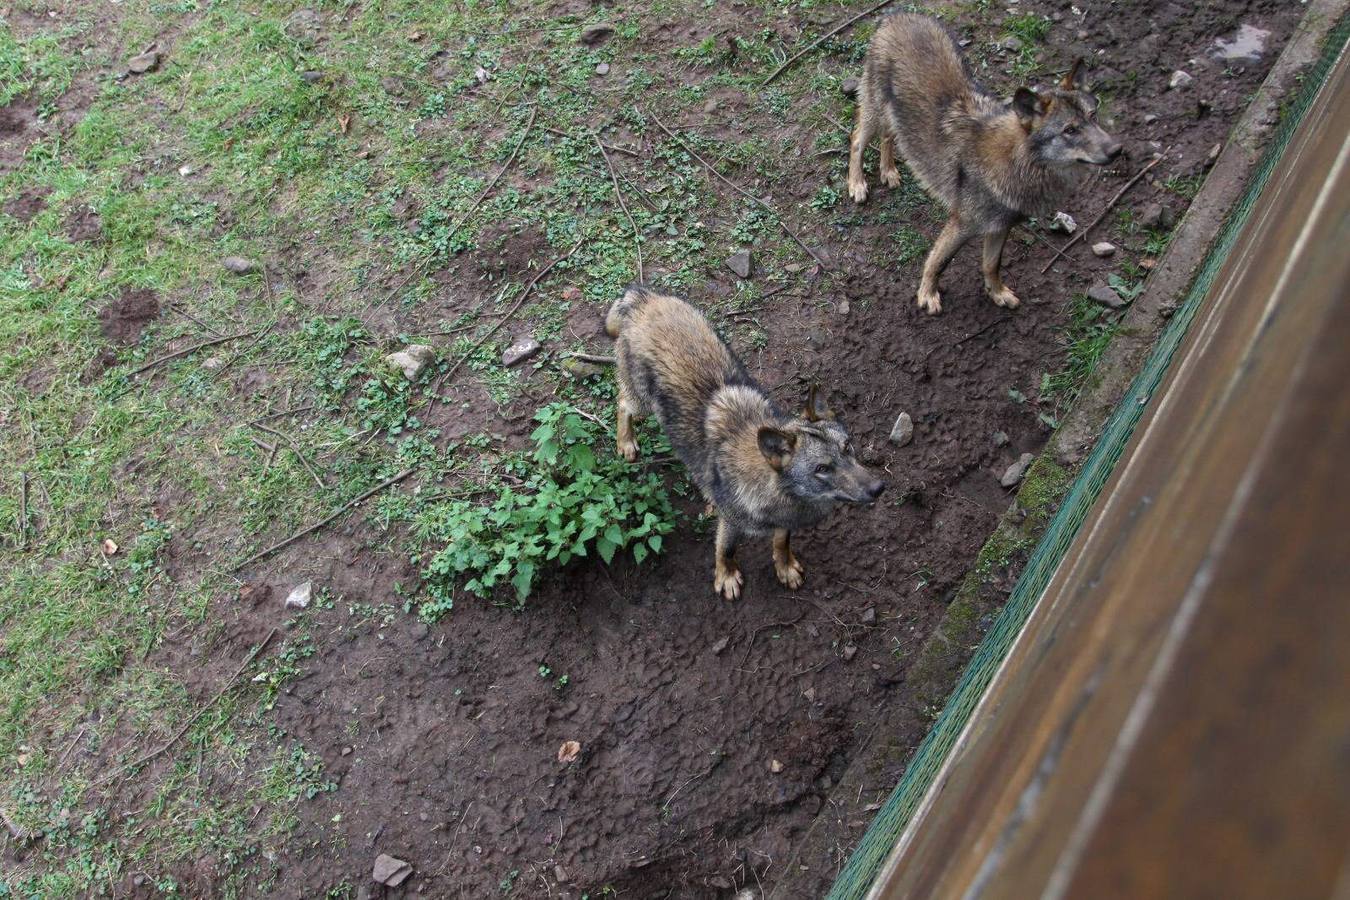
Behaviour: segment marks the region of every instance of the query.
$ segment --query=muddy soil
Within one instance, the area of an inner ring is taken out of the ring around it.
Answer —
[[[100,309],[98,316],[102,335],[111,343],[121,346],[129,346],[138,342],[146,327],[159,316],[160,308],[157,295],[153,290],[124,288],[117,297]]]
[[[664,557],[643,565],[575,565],[545,583],[522,613],[470,601],[430,628],[410,617],[355,619],[344,609],[314,610],[316,653],[275,708],[280,728],[320,754],[340,789],[301,806],[302,826],[272,866],[272,896],[309,897],[343,880],[368,887],[374,857],[385,852],[413,864],[414,876],[385,895],[577,897],[608,885],[627,897],[729,897],[737,888],[770,888],[884,705],[904,699],[905,672],[1009,499],[998,478],[1021,453],[1040,449],[1049,433],[1032,405],[1012,402],[1010,388],[1034,397],[1043,373],[1061,367],[1067,300],[1113,266],[1080,246],[1046,276],[1039,273],[1052,252],[1040,241],[1010,241],[1004,275],[1025,305],[1011,313],[984,298],[974,246],[961,253],[944,276],[944,315],[930,319],[912,302],[920,261],[894,264],[895,225],[876,221],[889,192],[873,180],[873,200],[843,227],[801,226],[837,275],[806,272],[757,319],[767,336],[762,349],[743,354],[751,371],[784,403],[798,403],[811,379],[820,379],[868,462],[885,471],[890,491],[874,509],[843,511],[797,541],[808,581],[797,593],[778,586],[766,542],[744,546],[745,598],[728,604],[711,592],[711,531],[692,516],[671,539]],[[1058,17],[1048,40],[1051,69],[1085,54],[1113,90],[1110,112],[1130,155],[1063,204],[1081,222],[1089,222],[1154,149],[1170,148],[1166,163],[1126,199],[1127,208],[1161,201],[1180,214],[1186,202],[1160,185],[1168,176],[1200,174],[1298,19],[1298,5],[1258,0],[1206,7],[1155,0],[1078,18],[1066,3],[1022,3],[1020,8]],[[159,659],[204,695],[278,620],[278,601],[294,583],[311,577],[350,604],[403,604],[395,586],[415,584],[415,568],[362,526],[348,523],[254,569],[254,600],[225,602],[222,629],[206,657],[224,659],[219,671],[196,668],[202,649],[164,648]],[[766,191],[784,205],[842,179],[842,157],[815,154],[815,131],[771,115],[735,92],[718,90],[723,137],[790,136],[803,150],[789,175]],[[1208,59],[1207,48],[1241,22],[1271,31],[1262,59],[1236,66]],[[531,235],[500,233],[488,258],[466,262],[480,278],[520,270],[523,256],[547,252]],[[714,9],[699,32],[738,32],[773,25],[795,41],[796,27]],[[729,293],[732,277],[717,260],[692,298],[701,303]],[[685,22],[651,32],[657,47],[671,51],[691,42]],[[893,448],[886,437],[901,410],[916,423],[912,444]],[[1185,67],[1195,79],[1186,90],[1165,91],[1171,71]],[[964,33],[984,42],[998,37],[991,27],[969,22]],[[845,76],[854,68],[839,60],[806,61]],[[575,761],[557,761],[564,741],[581,743]],[[912,224],[931,240],[941,223],[923,217]],[[844,850],[865,823],[844,826]],[[704,77],[679,67],[670,78]]]

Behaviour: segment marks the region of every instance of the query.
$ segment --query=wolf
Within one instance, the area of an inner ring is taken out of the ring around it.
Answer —
[[[857,121],[851,137],[848,182],[850,197],[859,204],[867,200],[868,188],[862,169],[863,153],[875,134],[881,133],[880,178],[889,187],[899,187],[902,178],[895,162],[897,151],[925,189],[949,208],[949,218],[928,254],[917,295],[918,306],[933,315],[941,311],[938,277],[959,248],[972,237],[984,236],[982,271],[987,292],[997,306],[1016,308],[1020,301],[1000,276],[1002,251],[1010,228],[1029,216],[1047,212],[1072,186],[1083,165],[1102,166],[1119,157],[1123,145],[1095,123],[1098,101],[1087,87],[1081,58],[1055,87],[1040,93],[1021,86],[1006,105],[974,82],[952,36],[934,19],[914,14],[896,14],[885,19],[869,44],[857,98]]]
[[[848,432],[812,386],[803,412],[790,416],[776,406],[700,312],[683,300],[634,284],[609,309],[604,327],[615,340],[618,390],[617,452],[631,462],[638,456],[633,420],[647,414],[654,415],[690,476],[718,516],[713,586],[716,592],[730,601],[740,596],[744,580],[734,555],[743,538],[772,534],[773,562],[778,581],[794,591],[804,582],[804,567],[790,547],[790,532],[816,524],[839,504],[872,504],[886,485],[856,460]]]

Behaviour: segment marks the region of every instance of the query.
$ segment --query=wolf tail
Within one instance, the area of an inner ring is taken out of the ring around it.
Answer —
[[[624,320],[637,309],[650,293],[649,289],[645,285],[639,284],[633,284],[628,287],[622,297],[615,301],[608,312],[605,321],[605,330],[610,337],[615,338],[619,336]]]

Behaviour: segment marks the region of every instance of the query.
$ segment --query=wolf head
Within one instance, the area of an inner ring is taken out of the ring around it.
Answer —
[[[884,490],[885,484],[856,460],[848,433],[829,408],[819,398],[814,384],[810,389],[804,412],[782,425],[764,425],[758,432],[759,449],[779,475],[783,487],[797,499],[811,503],[829,502],[872,503]]]
[[[1098,104],[1097,98],[1088,90],[1081,58],[1057,86],[1040,94],[1025,87],[1017,89],[1012,101],[1012,108],[1028,135],[1034,156],[1038,162],[1049,165],[1070,165],[1075,164],[1106,165],[1121,154],[1122,144],[1101,128],[1095,121]]]

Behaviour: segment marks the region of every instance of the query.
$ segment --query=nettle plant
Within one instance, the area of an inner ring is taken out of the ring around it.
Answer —
[[[507,472],[519,476],[521,484],[492,483],[488,502],[454,499],[423,509],[414,525],[420,543],[443,545],[422,570],[431,601],[422,606],[422,616],[433,619],[451,609],[456,588],[483,598],[509,582],[519,603],[525,602],[546,566],[562,565],[595,552],[607,565],[620,550],[629,549],[638,563],[662,549],[663,536],[674,529],[676,514],[663,481],[656,473],[629,465],[614,454],[595,449],[611,447],[614,438],[608,431],[568,403],[551,403],[534,416],[538,426],[531,435],[536,449],[506,462]]]

